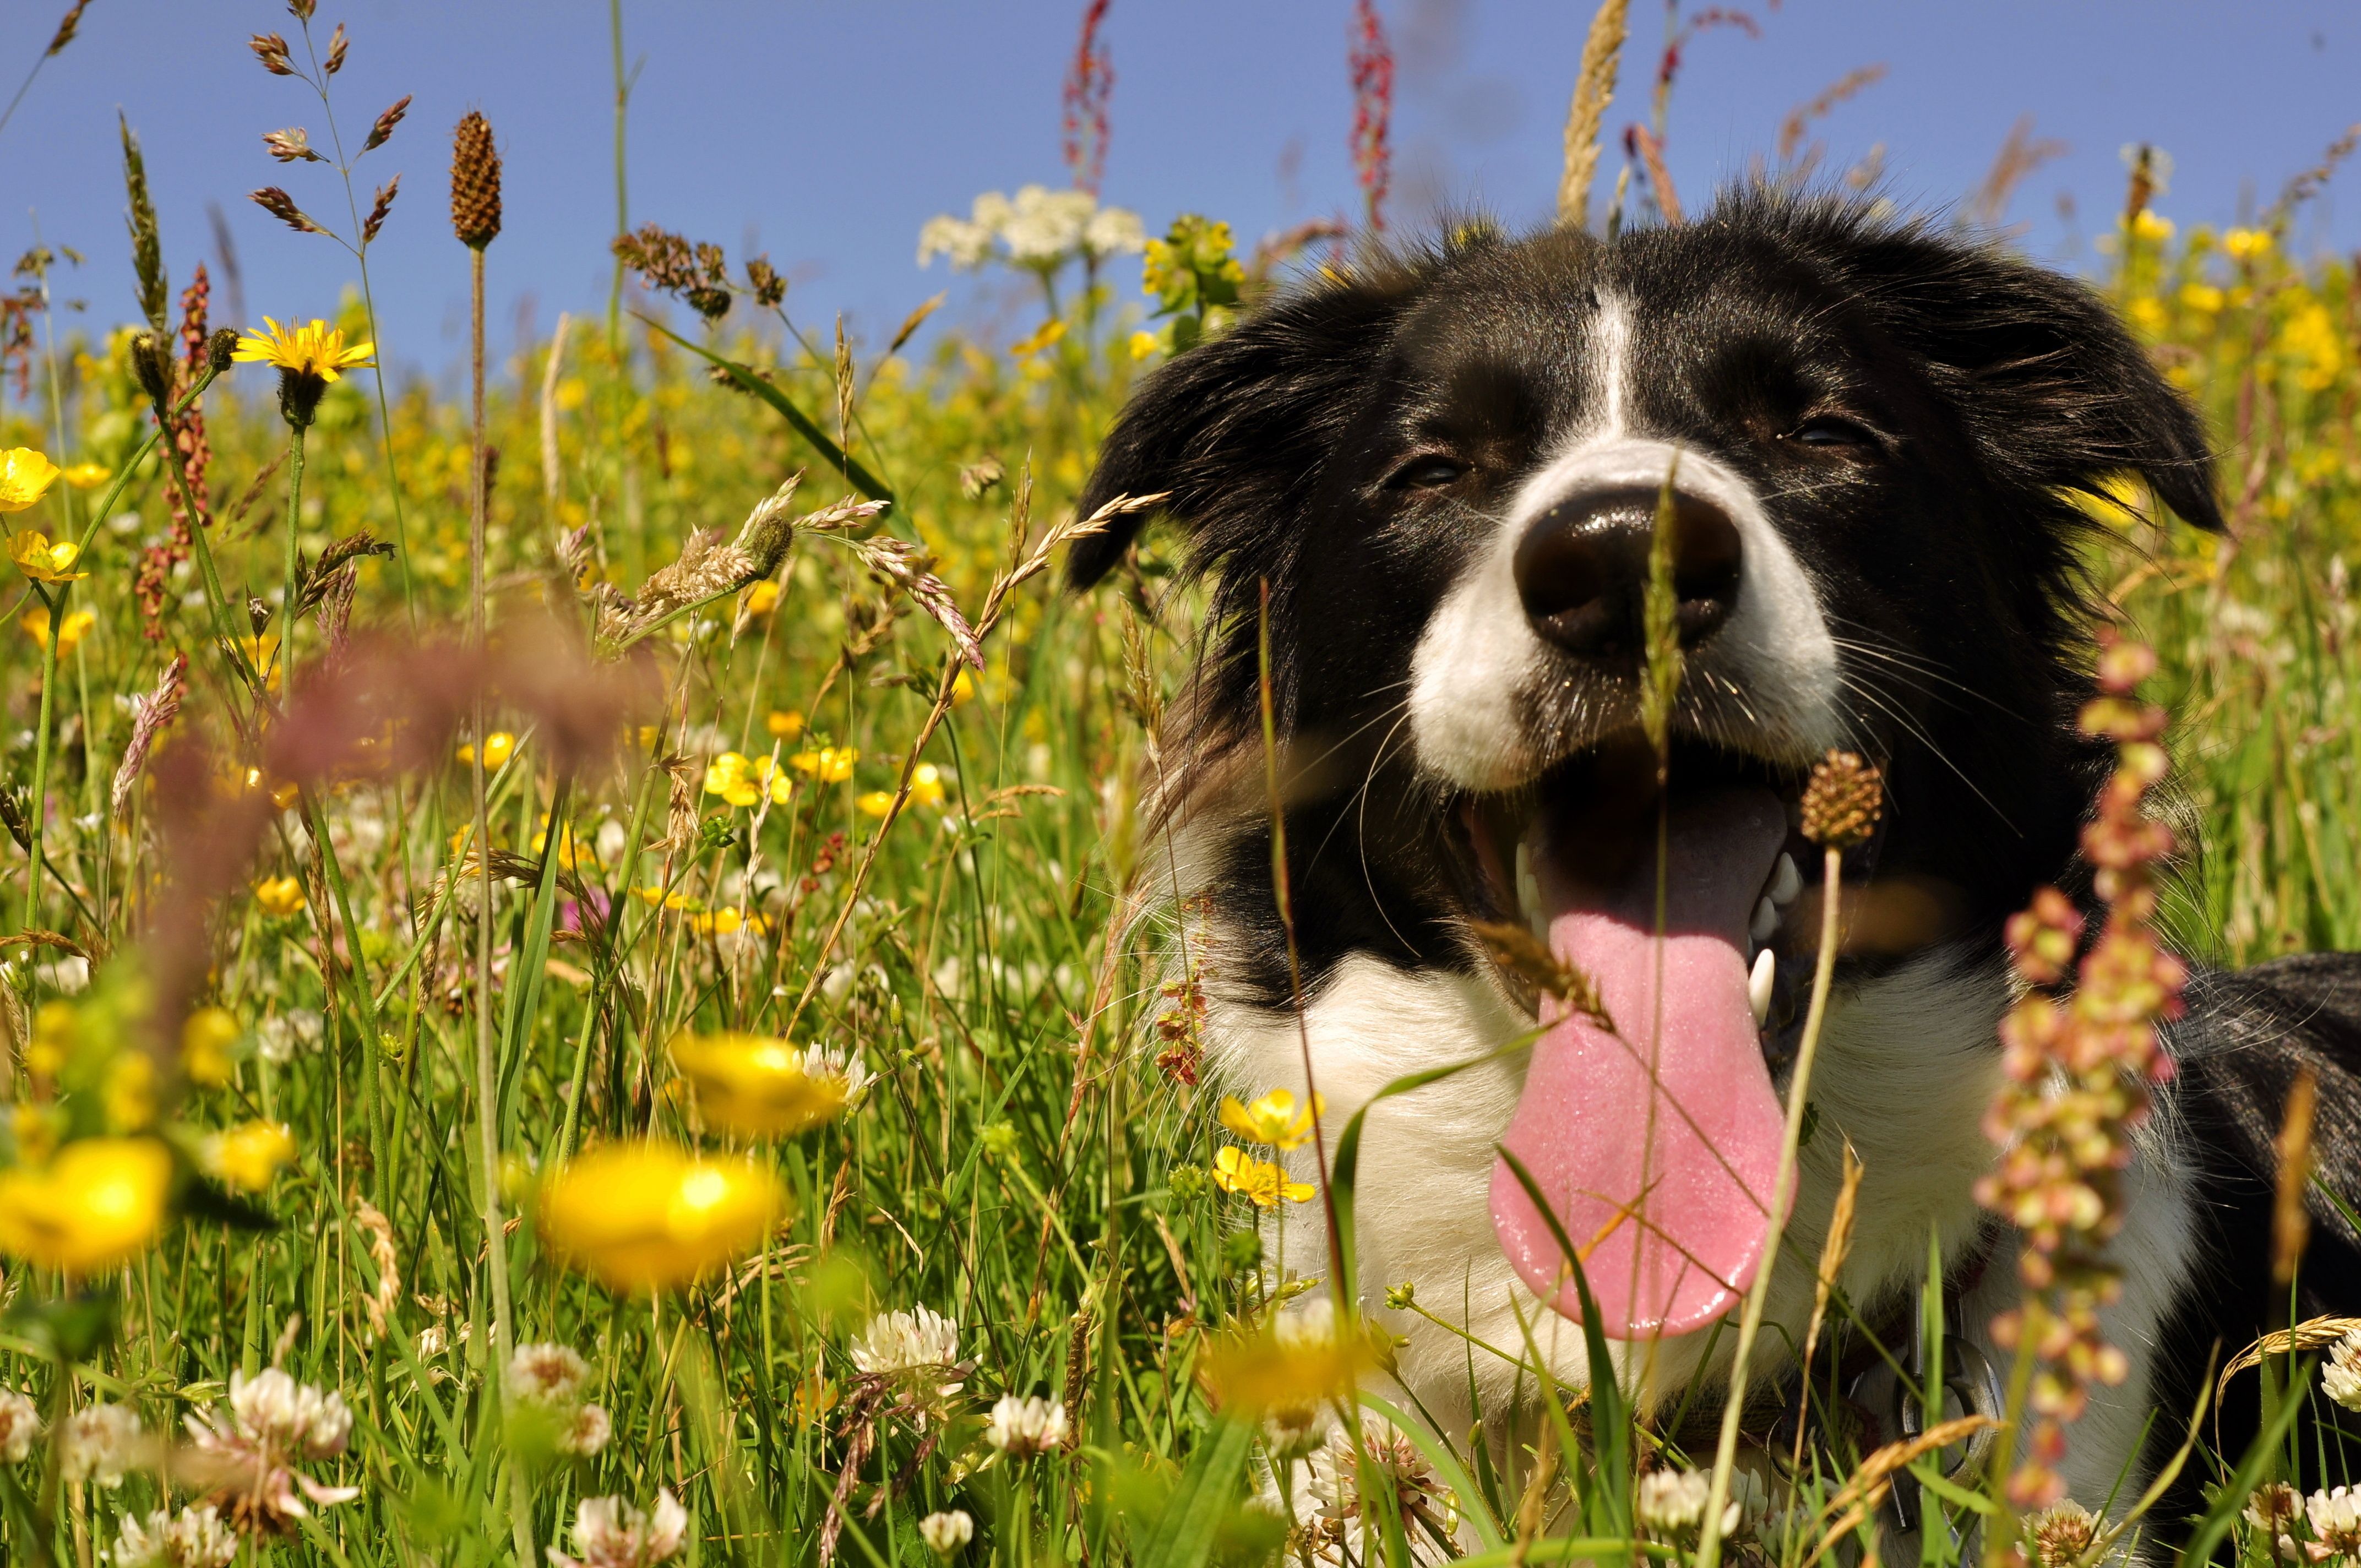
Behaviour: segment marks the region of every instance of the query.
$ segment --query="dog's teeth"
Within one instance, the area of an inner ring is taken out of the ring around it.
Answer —
[[[1544,942],[1548,939],[1547,919],[1543,908],[1538,880],[1532,868],[1530,848],[1521,840],[1515,847],[1514,874],[1520,911],[1527,920],[1537,938]]]
[[[1754,1021],[1759,1030],[1766,1023],[1771,1006],[1775,971],[1775,960],[1772,950],[1765,948],[1755,958],[1748,981],[1748,995]]]
[[[1802,878],[1791,856],[1783,851],[1779,857],[1769,889],[1769,895],[1773,904],[1783,907],[1794,900],[1803,886]]]
[[[1777,929],[1781,919],[1780,913],[1768,896],[1759,901],[1753,914],[1749,932],[1752,938],[1758,943],[1765,943]]]

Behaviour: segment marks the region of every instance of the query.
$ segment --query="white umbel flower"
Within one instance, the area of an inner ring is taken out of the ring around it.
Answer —
[[[919,1527],[920,1538],[931,1552],[947,1559],[956,1554],[973,1540],[973,1519],[964,1509],[954,1509],[929,1514],[921,1520]]]
[[[1069,1434],[1068,1416],[1063,1403],[1040,1398],[1009,1395],[997,1401],[992,1410],[985,1438],[992,1447],[1015,1460],[1029,1459],[1063,1444]]]
[[[685,1542],[688,1520],[685,1510],[669,1489],[660,1489],[653,1506],[645,1512],[618,1496],[586,1498],[578,1504],[573,1535],[580,1558],[570,1557],[552,1548],[546,1552],[554,1568],[650,1568],[676,1555]]]
[[[2322,1388],[2335,1403],[2350,1410],[2361,1411],[2361,1328],[2346,1332],[2331,1349],[2322,1372]]]
[[[126,1514],[121,1522],[118,1541],[110,1556],[115,1568],[227,1568],[237,1553],[237,1538],[211,1506],[184,1507],[176,1516],[161,1508],[144,1517]]]
[[[21,1464],[29,1456],[32,1444],[40,1433],[42,1425],[36,1407],[27,1397],[12,1389],[0,1388],[0,1463]]]

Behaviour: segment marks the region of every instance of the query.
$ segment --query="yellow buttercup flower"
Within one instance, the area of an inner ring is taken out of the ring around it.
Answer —
[[[37,530],[23,530],[10,536],[7,547],[10,557],[27,576],[42,583],[61,583],[80,580],[88,576],[89,573],[71,570],[79,558],[80,547],[71,540],[60,540],[53,543],[46,534]]]
[[[113,471],[104,465],[89,460],[66,466],[62,475],[68,484],[75,489],[89,490],[105,483],[113,477]]]
[[[255,884],[254,892],[257,903],[266,914],[276,916],[291,916],[303,910],[306,903],[301,882],[291,875],[267,878]]]
[[[1290,1180],[1282,1168],[1275,1163],[1256,1159],[1234,1146],[1224,1146],[1217,1153],[1211,1178],[1224,1190],[1244,1196],[1259,1208],[1274,1208],[1282,1201],[1303,1203],[1314,1196],[1317,1190],[1312,1185]]]
[[[1325,1113],[1324,1098],[1314,1094],[1309,1106],[1300,1107],[1291,1091],[1279,1088],[1247,1104],[1232,1096],[1224,1096],[1219,1109],[1220,1121],[1226,1129],[1243,1140],[1288,1151],[1301,1146],[1311,1139],[1317,1116]]]
[[[870,817],[883,818],[892,807],[895,797],[894,791],[877,790],[864,793],[858,798],[856,804],[860,810]]]
[[[619,1290],[658,1290],[682,1285],[752,1249],[763,1240],[785,1204],[785,1194],[774,1172],[749,1160],[703,1158],[666,1142],[612,1143],[576,1160],[551,1179],[541,1203],[542,1233],[554,1250],[568,1263]]]
[[[46,1002],[35,1015],[32,1037],[27,1047],[24,1059],[27,1069],[38,1077],[55,1077],[75,1050],[79,1038],[79,1011],[72,1003],[60,998]]]
[[[342,331],[317,318],[305,325],[282,327],[273,319],[266,316],[264,333],[239,338],[231,358],[237,362],[269,364],[281,370],[334,383],[345,370],[368,366],[375,346],[370,342],[346,346]]]
[[[191,1080],[204,1087],[219,1087],[230,1081],[233,1067],[227,1051],[240,1036],[241,1029],[231,1014],[217,1005],[194,1009],[184,1022],[181,1033],[181,1067]]]
[[[2221,240],[2222,248],[2226,255],[2238,261],[2258,260],[2273,248],[2273,237],[2269,230],[2250,228],[2233,228],[2224,232]]]
[[[297,1147],[287,1124],[256,1119],[208,1137],[203,1148],[205,1169],[236,1192],[258,1193],[267,1189],[280,1169],[297,1159]]]
[[[962,705],[973,699],[976,694],[976,685],[971,671],[963,666],[956,672],[951,690],[954,707]]]
[[[910,784],[910,799],[913,804],[932,807],[941,806],[946,796],[946,789],[939,768],[934,763],[921,763],[913,773]],[[860,810],[872,817],[883,817],[892,806],[895,795],[893,791],[881,790],[864,793],[856,802]]]
[[[171,1155],[161,1142],[148,1137],[88,1138],[66,1145],[46,1166],[17,1168],[0,1173],[0,1248],[34,1265],[80,1276],[114,1268],[137,1255],[153,1242],[163,1223],[172,1169]]]
[[[774,580],[765,579],[752,585],[745,590],[741,607],[743,613],[749,616],[765,615],[774,609],[781,597],[780,585]]]
[[[698,1108],[709,1124],[745,1136],[794,1135],[831,1120],[863,1097],[873,1079],[857,1056],[847,1058],[816,1046],[800,1051],[783,1039],[733,1032],[676,1038],[670,1049],[675,1066],[694,1089]]]
[[[645,885],[631,888],[631,894],[650,906],[681,910],[701,906],[701,902],[677,891],[668,894],[660,886]]]
[[[32,448],[17,447],[0,453],[0,513],[12,513],[25,510],[36,504],[62,471],[42,453]]]
[[[236,640],[249,665],[264,676],[267,690],[275,694],[281,688],[284,672],[277,658],[280,639],[275,634],[241,637]]]
[[[75,610],[67,615],[59,632],[59,653],[61,658],[71,653],[80,641],[95,625],[95,615],[90,610]],[[37,606],[20,618],[19,624],[38,648],[46,649],[49,641],[51,617],[47,608]]]
[[[790,761],[797,771],[816,776],[822,783],[839,783],[850,778],[860,757],[859,750],[851,748],[823,747],[797,753]]]
[[[2134,219],[2133,231],[2137,238],[2144,241],[2159,244],[2170,238],[2176,230],[2172,221],[2144,206]]]
[[[774,738],[792,740],[804,730],[806,720],[800,710],[771,710],[766,718],[766,730]]]
[[[485,738],[484,748],[485,765],[488,770],[496,771],[505,766],[513,755],[517,746],[517,739],[511,732],[493,731]],[[456,760],[463,765],[473,765],[476,753],[473,743],[463,743],[456,750]]]
[[[1159,339],[1155,332],[1145,330],[1137,330],[1131,334],[1128,343],[1129,350],[1134,359],[1144,360],[1155,354],[1159,346]]]
[[[1251,1416],[1300,1410],[1349,1396],[1361,1376],[1382,1363],[1383,1353],[1376,1334],[1367,1327],[1351,1328],[1338,1322],[1332,1302],[1323,1299],[1298,1311],[1283,1315],[1254,1331],[1227,1336],[1209,1346],[1203,1365],[1224,1409]]]
[[[698,936],[731,935],[741,930],[758,936],[768,932],[771,924],[768,917],[759,913],[741,916],[736,907],[726,906],[708,912],[693,915],[689,923],[690,931]]]

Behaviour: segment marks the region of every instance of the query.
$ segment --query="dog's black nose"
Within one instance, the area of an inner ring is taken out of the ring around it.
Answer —
[[[1659,491],[1651,488],[1591,493],[1554,505],[1529,526],[1517,549],[1512,568],[1523,608],[1540,637],[1581,657],[1606,661],[1637,660],[1643,644],[1643,605]],[[1678,633],[1683,647],[1699,644],[1722,624],[1733,607],[1740,580],[1741,544],[1738,528],[1722,509],[1694,495],[1675,494],[1672,547]]]

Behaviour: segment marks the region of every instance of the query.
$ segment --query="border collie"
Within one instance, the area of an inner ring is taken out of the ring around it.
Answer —
[[[1795,806],[1805,771],[1830,747],[1868,754],[1888,782],[1882,827],[1847,862],[1849,924],[1811,1091],[1816,1114],[1755,1362],[1771,1386],[1800,1337],[1848,1142],[1866,1167],[1842,1289],[1865,1324],[1905,1317],[1940,1245],[1953,1339],[1988,1349],[1987,1322],[2016,1300],[2015,1245],[1970,1196],[1993,1153],[1978,1125],[2000,1077],[1994,1024],[2012,998],[2000,930],[2042,883],[2088,894],[2075,844],[2111,755],[2076,734],[2071,717],[2090,693],[2084,496],[2131,474],[2190,526],[2221,529],[2201,422],[2088,288],[1986,245],[1839,198],[1727,194],[1703,221],[1598,238],[1559,231],[1514,241],[1483,227],[1292,288],[1148,376],[1113,430],[1081,507],[1159,491],[1212,596],[1195,684],[1165,745],[1180,900],[1212,913],[1211,1065],[1239,1093],[1317,1083],[1329,1140],[1390,1080],[1452,1062],[1492,1059],[1371,1111],[1356,1200],[1357,1297],[1402,1338],[1400,1377],[1455,1436],[1512,1404],[1519,1368],[1382,1300],[1408,1280],[1421,1307],[1513,1354],[1521,1306],[1564,1381],[1586,1377],[1547,1227],[1495,1150],[1518,1151],[1576,1240],[1606,1234],[1587,1265],[1606,1332],[1660,1409],[1724,1377],[1734,1333],[1714,1333],[1754,1274],[1817,928]],[[2066,1476],[2078,1501],[2125,1506],[2181,1437],[2212,1351],[2239,1351],[2268,1324],[2272,1135],[2299,1066],[2322,1075],[2321,1174],[2346,1192],[2361,1165],[2361,959],[2296,958],[2236,974],[2199,970],[2169,1043],[2179,1063],[2127,1174],[2122,1298],[2103,1317],[2133,1370],[2071,1429]],[[1661,1084],[1574,1017],[1539,1030],[1534,997],[1470,933],[1504,918],[1530,924],[1594,979],[1612,1016],[1652,1023]],[[1665,799],[1638,729],[1641,604],[1654,516],[1669,473],[1684,663]],[[1257,675],[1265,587],[1301,1005],[1273,891]],[[2303,1311],[2361,1309],[2361,1237],[2316,1193]],[[1125,558],[1140,518],[1077,543],[1070,577],[1087,587]],[[2221,1442],[2234,1463],[2257,1422],[2251,1379],[2222,1412]],[[1660,819],[1671,923],[1656,985],[1654,905]],[[2197,1502],[2201,1458],[2154,1521],[2168,1535]],[[1290,1217],[1291,1257],[1322,1256],[1315,1204]],[[1644,1192],[1646,1225],[1611,1223]]]

